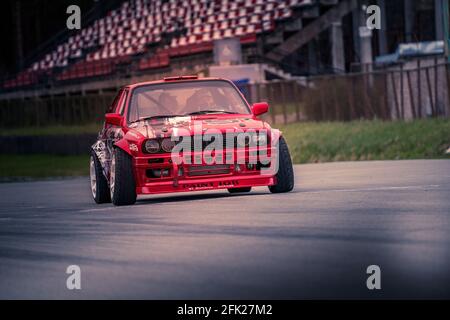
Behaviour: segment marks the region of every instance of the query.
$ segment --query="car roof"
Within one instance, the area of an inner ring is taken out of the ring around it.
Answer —
[[[169,83],[179,83],[197,81],[208,81],[219,80],[224,81],[231,82],[230,80],[222,78],[209,77],[199,78],[190,77],[188,76],[184,78],[181,75],[177,80],[176,77],[172,77],[164,79],[158,80],[140,82],[132,84],[127,85],[123,88],[133,89],[137,87],[148,85],[156,84]]]

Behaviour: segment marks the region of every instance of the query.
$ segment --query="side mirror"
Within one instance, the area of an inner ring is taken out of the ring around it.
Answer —
[[[258,103],[254,103],[252,106],[252,111],[255,116],[257,116],[265,113],[268,112],[269,107],[268,103],[264,102],[260,102]]]
[[[105,114],[105,122],[108,124],[116,126],[121,126],[122,124],[123,117],[120,114],[116,113],[109,113]]]

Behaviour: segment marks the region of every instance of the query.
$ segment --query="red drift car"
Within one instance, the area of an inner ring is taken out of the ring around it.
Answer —
[[[129,205],[135,203],[137,195],[149,194],[218,189],[226,189],[230,192],[249,192],[253,186],[268,186],[270,191],[276,193],[292,191],[294,184],[293,168],[287,144],[279,132],[257,117],[268,111],[268,103],[256,103],[251,107],[233,83],[227,80],[212,78],[199,79],[195,76],[165,78],[161,81],[147,82],[127,86],[121,89],[105,116],[105,124],[98,137],[98,141],[93,145],[90,160],[90,173],[91,189],[95,202],[100,203],[111,202],[116,205]]]

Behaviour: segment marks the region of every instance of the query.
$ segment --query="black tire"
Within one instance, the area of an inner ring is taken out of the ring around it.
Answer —
[[[111,199],[113,204],[117,206],[130,205],[134,204],[136,201],[136,186],[132,168],[132,160],[129,155],[119,148],[115,148],[111,165],[110,189]]]
[[[109,186],[106,178],[103,172],[102,167],[95,152],[91,149],[90,164],[90,179],[91,191],[94,201],[98,204],[111,202]]]
[[[288,147],[286,142],[283,137],[280,137],[279,142],[279,166],[278,171],[276,175],[277,184],[269,187],[270,192],[275,193],[283,193],[292,191],[294,187],[294,175],[292,163]]]
[[[244,187],[240,188],[229,188],[228,191],[230,193],[243,193],[250,192],[252,188],[250,187]]]

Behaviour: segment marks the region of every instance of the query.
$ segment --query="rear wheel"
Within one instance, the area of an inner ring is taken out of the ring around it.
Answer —
[[[115,148],[112,157],[110,175],[110,192],[112,203],[117,206],[128,205],[133,205],[136,201],[136,188],[135,181],[132,169],[132,160],[129,155],[119,148]]]
[[[103,172],[100,162],[97,157],[94,151],[91,151],[90,162],[90,180],[91,192],[95,202],[99,204],[111,202],[108,184]]]
[[[228,191],[230,193],[241,193],[250,192],[252,188],[250,187],[244,187],[240,188],[229,188]]]
[[[269,187],[270,192],[275,193],[280,193],[289,192],[293,190],[294,184],[294,175],[292,163],[290,155],[287,144],[282,136],[279,140],[279,164],[278,171],[276,175],[277,184]]]

